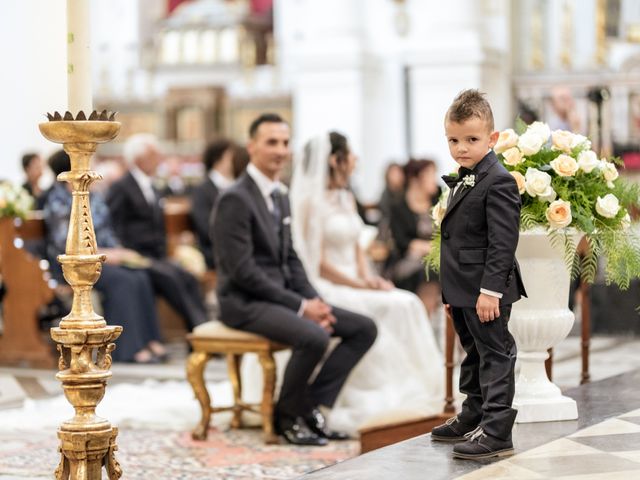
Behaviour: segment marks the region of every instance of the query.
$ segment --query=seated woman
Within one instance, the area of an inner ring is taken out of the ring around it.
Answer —
[[[394,288],[393,284],[374,274],[369,267],[368,260],[358,242],[364,225],[356,212],[355,199],[348,186],[356,161],[345,136],[335,132],[312,139],[307,145],[302,158],[296,163],[291,188],[292,223],[294,242],[309,276],[324,300],[339,307],[345,307],[374,319],[378,328],[378,337],[376,342],[352,373],[344,387],[330,416],[331,427],[354,432],[372,417],[395,410],[411,411],[424,415],[440,412],[444,375],[443,360],[438,348],[423,304],[414,294]]]
[[[434,226],[431,211],[433,202],[437,197],[439,190],[436,179],[436,167],[434,161],[412,159],[405,165],[405,174],[407,181],[407,190],[400,200],[391,205],[389,217],[391,233],[396,249],[394,253],[397,259],[392,269],[392,278],[398,287],[416,293],[421,299],[427,308],[430,318],[434,317],[441,304],[441,295],[437,274],[433,273],[427,281],[423,259],[429,252],[431,248],[431,240],[434,230]]]
[[[145,259],[134,252],[120,247],[119,243],[110,225],[108,208],[100,196],[92,193],[91,200],[92,217],[99,251],[108,255],[99,279],[94,286],[103,296],[102,306],[107,323],[123,326],[123,332],[116,342],[117,347],[112,354],[112,360],[141,363],[156,363],[167,358],[166,348],[161,344],[155,305],[155,299],[150,279],[145,268]],[[44,207],[44,215],[47,239],[47,257],[59,281],[63,282],[62,273],[56,259],[58,255],[64,253],[72,203],[72,196],[67,183],[56,182],[49,191]],[[49,165],[56,177],[62,172],[70,170],[70,158],[62,149],[49,158]]]

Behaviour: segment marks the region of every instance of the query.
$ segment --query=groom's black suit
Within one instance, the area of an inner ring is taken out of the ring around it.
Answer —
[[[450,196],[449,204],[441,224],[441,280],[443,301],[451,305],[454,325],[467,355],[461,366],[460,391],[467,396],[457,420],[471,426],[480,424],[489,435],[505,440],[509,438],[516,412],[511,406],[514,394],[515,343],[507,327],[512,304],[526,294],[515,257],[515,252],[519,236],[519,224],[521,200],[515,180],[500,163],[492,150],[474,167],[475,186],[458,185],[460,191]],[[481,324],[475,308],[481,289],[502,295],[500,302],[500,318]]]
[[[317,293],[308,280],[303,267],[292,246],[290,227],[290,209],[287,197],[276,199],[280,219],[277,223],[255,181],[246,173],[221,196],[212,216],[211,229],[218,276],[217,292],[222,321],[232,327],[256,333],[292,347],[292,354],[284,376],[277,408],[278,415],[291,417],[306,416],[318,404],[332,406],[348,374],[373,343],[377,332],[374,322],[367,317],[334,307],[332,311],[337,320],[333,334],[342,340],[327,359],[312,384],[308,385],[311,375],[327,350],[330,335],[316,323],[297,315],[303,300],[318,297]]]

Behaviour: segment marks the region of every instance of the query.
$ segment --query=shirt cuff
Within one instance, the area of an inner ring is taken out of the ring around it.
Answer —
[[[482,288],[480,289],[480,293],[481,293],[495,297],[496,297],[500,300],[503,296],[503,294]]]
[[[307,303],[307,299],[303,299],[299,308],[297,312],[298,317],[302,317],[306,308]]]

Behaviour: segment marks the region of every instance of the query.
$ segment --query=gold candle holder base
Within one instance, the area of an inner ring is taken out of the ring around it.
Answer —
[[[101,179],[100,175],[90,169],[90,161],[98,144],[112,140],[119,132],[120,124],[107,117],[106,112],[99,114],[95,112],[87,119],[81,111],[76,121],[68,113],[63,117],[59,114],[49,115],[50,122],[39,124],[40,130],[46,138],[56,143],[61,143],[71,159],[71,171],[60,174],[58,179],[70,183],[73,197],[65,254],[58,257],[65,278],[74,291],[71,312],[60,321],[59,327],[51,329],[51,337],[58,345],[59,356],[57,379],[61,381],[65,395],[75,410],[74,417],[62,423],[58,430],[60,461],[54,476],[59,480],[96,480],[102,478],[103,466],[110,480],[118,480],[123,473],[115,458],[117,430],[108,420],[98,417],[94,411],[104,396],[108,380],[111,376],[111,353],[115,347],[114,341],[122,334],[122,326],[107,326],[105,319],[94,311],[90,293],[100,275],[105,256],[98,254],[90,207],[89,188],[92,182]]]

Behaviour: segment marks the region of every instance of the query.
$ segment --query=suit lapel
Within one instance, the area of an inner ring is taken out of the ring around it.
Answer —
[[[138,183],[129,171],[127,180],[129,185],[129,189],[134,199],[135,204],[141,209],[147,209],[153,214],[154,207],[149,204],[140,187]]]
[[[253,204],[256,210],[258,222],[265,234],[265,237],[270,245],[273,254],[275,258],[279,258],[279,245],[280,243],[275,231],[273,218],[267,207],[265,200],[258,187],[248,174],[246,175],[245,180],[249,192],[253,199]]]
[[[492,150],[484,158],[478,166],[474,187],[465,187],[462,185],[458,187],[464,189],[456,195],[454,195],[447,207],[443,219],[447,217],[450,213],[474,188],[477,188],[477,186],[483,179],[487,177],[490,169],[497,161],[497,158]]]

